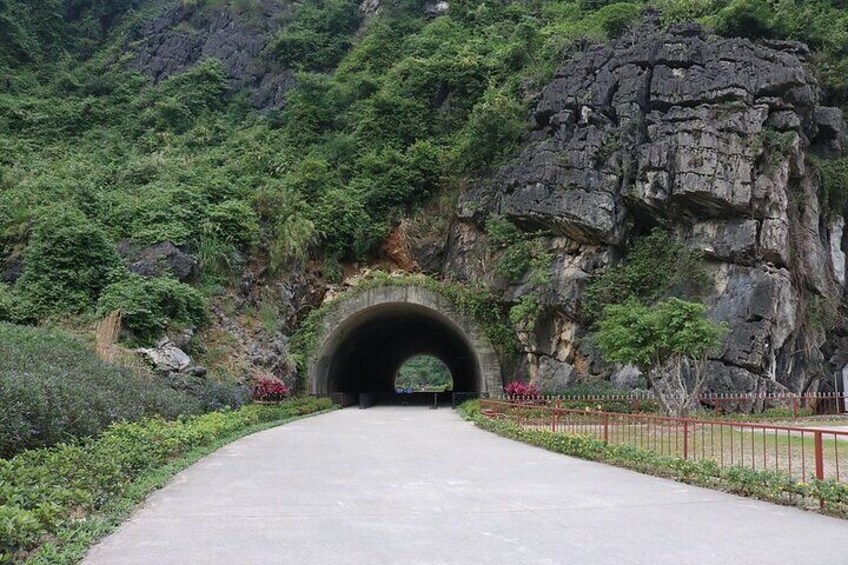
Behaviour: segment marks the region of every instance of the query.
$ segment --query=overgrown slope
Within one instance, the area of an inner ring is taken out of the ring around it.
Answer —
[[[383,245],[402,219],[410,237],[432,238],[437,215],[453,221],[452,197],[508,160],[531,126],[529,115],[539,90],[553,78],[555,69],[587,46],[626,34],[647,7],[658,9],[664,23],[697,20],[725,35],[806,41],[814,51],[808,61],[824,88],[823,104],[848,105],[848,10],[840,0],[777,0],[535,1],[516,2],[453,0],[445,14],[416,0],[389,0],[361,5],[347,0],[308,0],[301,5],[275,0],[218,0],[170,2],[51,0],[33,9],[21,0],[0,0],[0,273],[0,317],[21,323],[55,318],[85,321],[113,308],[154,313],[165,329],[202,325],[209,319],[191,305],[238,287],[244,290],[233,306],[214,307],[213,323],[233,315],[284,320],[283,326],[266,322],[264,333],[289,332],[321,297],[324,282],[338,282],[351,262],[372,262],[384,255]],[[172,242],[199,260],[199,272],[179,282],[141,284],[124,250],[164,242]],[[847,176],[844,161],[828,161],[830,188],[837,209],[844,205],[840,195]],[[143,315],[126,317],[130,341],[149,341],[155,337]],[[527,252],[543,264],[545,253]],[[441,272],[440,259],[430,269]]]

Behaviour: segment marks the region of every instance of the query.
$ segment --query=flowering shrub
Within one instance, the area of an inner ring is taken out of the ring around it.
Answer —
[[[251,396],[252,400],[267,401],[279,401],[284,399],[289,396],[290,392],[289,388],[279,378],[268,376],[260,378],[251,388]]]
[[[516,380],[514,380],[505,385],[504,390],[505,394],[509,396],[530,397],[534,397],[539,395],[539,392],[537,388],[534,384],[524,382]]]

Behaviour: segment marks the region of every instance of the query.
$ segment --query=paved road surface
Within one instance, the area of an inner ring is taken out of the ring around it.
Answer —
[[[404,408],[374,408],[367,410],[346,409],[249,436],[221,450],[178,475],[171,484],[154,495],[132,520],[90,552],[86,565],[158,564],[289,564],[293,565],[370,564],[547,564],[674,565],[697,564],[848,564],[848,522],[671,482],[607,466],[573,459],[504,439],[476,429],[448,409]]]

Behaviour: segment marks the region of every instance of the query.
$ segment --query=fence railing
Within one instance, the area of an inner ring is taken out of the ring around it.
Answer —
[[[739,393],[710,393],[698,395],[697,402],[703,407],[723,412],[757,412],[772,408],[783,408],[791,411],[794,416],[799,416],[804,409],[815,414],[848,414],[848,395],[841,393],[806,393],[802,394],[786,393],[753,394]],[[616,394],[590,395],[548,395],[516,396],[502,395],[497,398],[504,400],[533,401],[542,405],[553,405],[559,402],[594,404],[622,403],[628,405],[631,412],[639,412],[645,409],[650,410],[658,406],[656,397],[649,391]]]
[[[643,413],[633,414],[563,408],[556,404],[538,404],[531,402],[482,399],[480,405],[484,415],[494,418],[506,418],[525,428],[594,438],[609,444],[624,444],[647,450],[657,454],[697,461],[710,460],[722,468],[736,467],[785,473],[804,483],[814,479],[848,481],[848,430],[794,426],[778,426],[744,422],[667,417]]]

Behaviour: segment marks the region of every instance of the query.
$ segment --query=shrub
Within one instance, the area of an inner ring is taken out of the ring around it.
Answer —
[[[717,13],[714,19],[715,28],[719,34],[729,37],[745,37],[752,39],[770,38],[775,36],[776,26],[774,11],[766,0],[733,0],[730,4]]]
[[[34,228],[25,254],[23,275],[17,284],[22,296],[30,302],[39,316],[55,314],[84,312],[94,305],[101,292],[113,278],[120,263],[113,245],[102,228],[90,220],[78,210],[64,206],[44,210]]]
[[[32,316],[32,308],[20,295],[20,293],[8,287],[4,284],[0,282],[0,322],[27,323],[35,321]]]
[[[290,391],[286,384],[276,377],[268,376],[262,376],[251,388],[251,399],[257,401],[279,401],[283,400],[289,396]]]
[[[145,416],[158,414],[169,417],[200,412],[202,407],[198,401],[132,370],[100,361],[92,351],[72,335],[56,330],[28,328],[0,323],[0,414],[0,455],[9,456],[23,449],[45,446],[74,438],[94,435],[115,421],[138,419]]]
[[[603,7],[591,16],[590,20],[603,30],[607,37],[614,38],[618,37],[624,33],[630,26],[639,20],[642,8],[639,4],[627,2],[617,2]]]
[[[360,14],[357,3],[350,0],[308,0],[299,9],[293,21],[285,27],[269,48],[278,56],[283,67],[313,70],[328,70],[335,66],[350,46],[353,34],[359,26]]]
[[[647,305],[671,296],[697,298],[708,288],[709,280],[698,253],[688,249],[671,234],[657,228],[647,235],[636,239],[623,261],[609,267],[593,277],[586,291],[583,303],[584,314],[590,319],[597,320],[605,306],[625,302],[632,298]]]
[[[256,244],[259,238],[259,226],[257,216],[253,209],[245,202],[238,200],[228,200],[209,207],[206,214],[207,218],[203,231],[208,235],[227,243],[231,243],[241,250],[248,251]]]
[[[202,327],[208,319],[205,299],[199,291],[188,285],[169,278],[144,279],[134,274],[123,280],[109,285],[103,292],[98,304],[98,311],[101,316],[114,311],[121,312],[123,326],[132,332],[132,340],[141,343],[149,343],[161,337],[164,331],[170,327]]]
[[[642,448],[625,444],[609,444],[595,438],[553,432],[542,429],[529,429],[504,418],[495,419],[486,417],[480,412],[480,401],[469,401],[460,407],[461,414],[478,426],[499,435],[558,453],[593,461],[598,461],[680,481],[779,503],[819,509],[824,512],[844,517],[848,516],[848,485],[843,482],[815,480],[809,483],[800,483],[787,474],[765,470],[755,470],[739,467],[720,467],[712,459],[690,460],[658,454]]]
[[[848,201],[848,156],[837,159],[816,159],[812,161],[819,175],[821,200],[823,210],[830,216],[838,216],[843,214]]]
[[[524,382],[522,381],[514,380],[504,385],[504,393],[509,396],[526,397],[536,397],[539,393],[537,387],[533,384]]]

